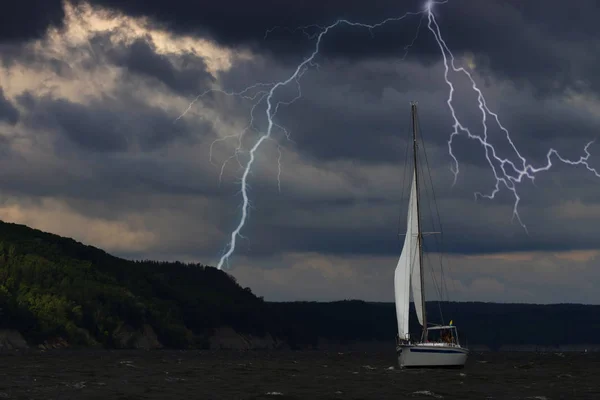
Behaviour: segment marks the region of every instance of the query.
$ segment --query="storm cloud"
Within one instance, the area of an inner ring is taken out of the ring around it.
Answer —
[[[265,95],[270,83],[287,79],[314,48],[315,41],[306,35],[340,18],[369,23],[421,9],[421,2],[381,1],[376,8],[360,1],[313,3],[249,2],[129,1],[94,0],[90,2],[45,2],[38,16],[34,2],[21,2],[13,16],[29,22],[0,27],[0,131],[3,147],[0,158],[0,218],[72,237],[122,256],[215,263],[239,217],[239,180],[249,149],[267,128]],[[453,143],[460,170],[455,186],[447,143],[453,124],[441,55],[432,34],[419,14],[372,30],[340,26],[324,37],[316,64],[302,75],[300,93],[296,81],[274,93],[273,102],[297,101],[279,106],[272,138],[259,149],[249,186],[252,209],[231,264],[231,273],[269,299],[330,299],[355,297],[377,300],[392,299],[391,276],[400,249],[405,220],[407,146],[411,144],[409,101],[418,99],[420,124],[431,172],[430,180],[444,227],[443,250],[449,254],[456,299],[539,302],[568,301],[600,302],[581,277],[567,272],[572,264],[598,283],[596,227],[600,219],[600,179],[583,166],[563,165],[554,156],[552,170],[518,184],[520,216],[528,231],[513,217],[514,196],[502,185],[495,199],[474,199],[474,192],[491,193],[496,184],[482,145],[459,134]],[[600,30],[592,21],[596,9],[593,1],[583,1],[567,20],[560,2],[491,1],[484,5],[465,0],[454,0],[434,6],[437,20],[458,65],[466,67],[485,94],[488,106],[498,114],[519,152],[534,167],[544,165],[551,147],[573,161],[585,156],[584,146],[596,138],[600,121],[599,81],[595,69]],[[483,133],[478,98],[463,75],[452,73],[456,113],[474,134]],[[521,163],[502,129],[493,123],[486,133],[500,155]],[[600,143],[591,144],[589,166],[600,169]],[[263,83],[239,96],[230,95],[258,82]],[[523,276],[519,282],[514,271],[520,267]],[[425,243],[433,251],[434,238]],[[304,30],[284,29],[311,25]]]
[[[454,0],[436,6],[445,39],[456,54],[472,53],[475,62],[501,78],[511,80],[520,85],[532,85],[540,95],[575,88],[589,88],[597,90],[600,82],[593,72],[599,60],[598,51],[591,51],[589,44],[596,48],[600,34],[600,29],[596,23],[597,5],[593,0],[580,1],[566,16],[564,2],[538,0],[525,2],[496,0],[483,3],[466,0]],[[372,25],[390,17],[399,17],[409,12],[417,12],[423,10],[423,2],[415,0],[400,2],[389,0],[379,1],[376,7],[361,1],[293,2],[276,2],[268,0],[246,3],[227,1],[200,3],[178,0],[169,2],[136,0],[127,2],[108,0],[94,0],[95,4],[117,8],[129,14],[149,17],[158,24],[182,33],[207,35],[224,46],[250,46],[287,62],[297,62],[309,49],[306,37],[300,30],[290,35],[290,29],[312,25],[327,26],[342,18]],[[326,37],[321,48],[325,57],[339,57],[353,60],[368,57],[398,58],[415,35],[421,16],[417,15],[400,22],[387,25],[369,32],[359,28],[341,28]],[[427,30],[425,21],[411,51],[412,57],[428,66],[439,59],[439,48]]]

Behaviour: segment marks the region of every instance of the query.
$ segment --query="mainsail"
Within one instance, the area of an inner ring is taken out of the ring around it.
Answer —
[[[394,280],[396,309],[399,337],[406,340],[409,336],[409,282],[411,282],[411,271],[413,276],[412,284],[413,296],[415,304],[419,303],[417,310],[420,310],[421,291],[420,282],[420,263],[418,237],[418,221],[417,202],[416,171],[414,172],[412,183],[408,209],[406,234],[403,247],[395,272]],[[421,313],[417,312],[419,316],[419,320],[422,324],[422,309]],[[418,292],[414,285],[418,283]],[[417,276],[416,281],[413,277]]]

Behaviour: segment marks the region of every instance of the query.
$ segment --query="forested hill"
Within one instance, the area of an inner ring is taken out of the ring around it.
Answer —
[[[296,348],[377,341],[393,343],[397,329],[393,303],[369,303],[361,301],[272,303],[255,296],[249,288],[243,288],[227,273],[203,265],[146,261],[129,261],[112,256],[101,250],[75,241],[20,225],[0,222],[0,350],[2,346],[2,331],[15,330],[21,333],[30,345],[67,342],[70,346],[135,347],[153,348],[162,346],[180,348],[234,347],[241,348],[282,346]],[[568,345],[600,343],[600,306],[568,305],[539,305],[472,303],[427,303],[431,322],[439,322],[440,306],[446,322],[453,318],[463,340],[496,348],[504,344]],[[413,312],[411,326],[417,326]]]
[[[146,325],[152,326],[162,345],[172,347],[202,346],[215,327],[230,326],[237,330],[260,335],[264,333],[265,303],[248,289],[241,288],[231,276],[214,268],[191,264],[144,261],[129,261],[112,256],[99,249],[79,243],[73,240],[15,224],[0,222],[0,328],[18,330],[30,342],[41,342],[49,338],[65,338],[70,344],[118,346],[119,334],[140,330]]]

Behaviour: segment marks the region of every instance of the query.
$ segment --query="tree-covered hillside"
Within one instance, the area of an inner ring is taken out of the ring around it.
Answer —
[[[161,343],[166,346],[184,347],[201,344],[216,326],[228,325],[247,333],[264,334],[264,302],[252,294],[249,288],[242,289],[230,275],[214,268],[190,264],[147,261],[129,261],[112,256],[101,250],[75,241],[20,225],[0,222],[0,308],[2,312],[0,328],[18,329],[28,341],[39,342],[51,337],[63,337],[73,344],[114,346],[115,334],[125,325],[138,330],[146,323],[153,327]]]

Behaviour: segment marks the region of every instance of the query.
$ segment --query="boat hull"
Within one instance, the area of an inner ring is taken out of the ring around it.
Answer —
[[[468,350],[464,348],[455,346],[417,345],[412,344],[408,345],[401,345],[397,347],[398,360],[400,368],[463,368],[466,362],[468,355]]]

